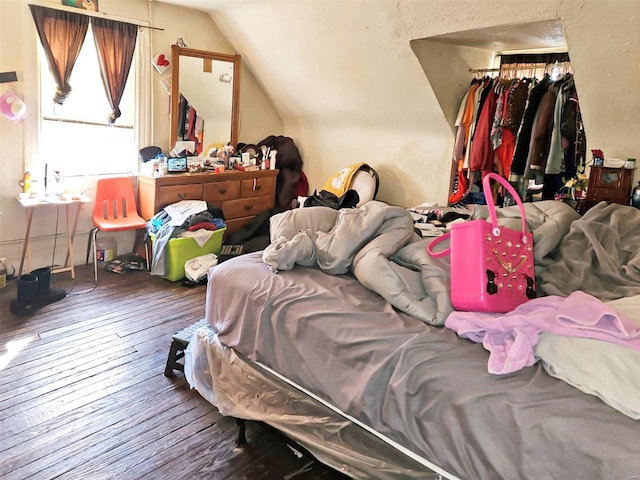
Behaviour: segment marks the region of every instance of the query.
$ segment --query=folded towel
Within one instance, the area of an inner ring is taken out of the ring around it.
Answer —
[[[199,246],[202,248],[212,236],[214,232],[210,230],[202,229],[195,231],[186,231],[181,233],[179,237],[193,238]]]

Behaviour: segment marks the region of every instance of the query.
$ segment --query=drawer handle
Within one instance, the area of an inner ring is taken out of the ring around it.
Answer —
[[[223,195],[227,193],[227,189],[225,188],[221,188],[218,190],[221,195]]]
[[[186,198],[186,194],[184,193],[179,193],[177,194],[178,198],[182,199]]]
[[[249,211],[253,209],[253,205],[251,204],[248,204],[244,205],[244,207],[245,211]]]

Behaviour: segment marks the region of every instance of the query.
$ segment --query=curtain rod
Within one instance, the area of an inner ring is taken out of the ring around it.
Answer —
[[[109,14],[102,12],[96,12],[63,5],[55,5],[48,3],[33,2],[28,5],[34,4],[33,5],[41,7],[64,11],[81,15],[85,15],[95,17],[105,17],[112,20],[135,25],[141,28],[146,28],[154,30],[164,31],[164,28],[156,27],[139,23],[135,21],[114,15]]]

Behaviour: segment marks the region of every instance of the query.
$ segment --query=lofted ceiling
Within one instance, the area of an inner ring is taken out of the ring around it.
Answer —
[[[568,50],[561,23],[559,19],[546,20],[521,24],[500,25],[498,28],[494,26],[484,28],[461,31],[432,36],[430,40],[459,46],[463,46],[500,52],[526,51],[531,52],[548,51],[561,52]]]
[[[363,92],[361,86],[371,87],[374,98],[390,94],[376,85],[375,75],[394,75],[394,58],[405,48],[403,55],[412,53],[409,44],[415,40],[428,40],[451,45],[498,52],[533,51],[567,51],[567,46],[560,20],[553,19],[496,25],[489,15],[489,24],[483,28],[445,27],[447,32],[428,35],[419,34],[430,31],[438,32],[439,28],[430,23],[439,16],[452,16],[447,12],[458,8],[452,4],[466,5],[473,15],[473,5],[481,2],[402,1],[298,0],[277,0],[257,2],[253,0],[159,0],[164,2],[200,10],[209,14],[273,99],[276,107],[284,117],[307,118],[311,116],[331,120],[334,113],[356,115]],[[544,1],[540,4],[539,15],[543,17],[552,15],[551,11],[545,13]],[[367,111],[365,117],[370,119],[380,116],[374,111]],[[338,102],[333,95],[343,89]],[[483,5],[498,4],[502,2],[487,2]],[[402,85],[403,89],[415,85]]]

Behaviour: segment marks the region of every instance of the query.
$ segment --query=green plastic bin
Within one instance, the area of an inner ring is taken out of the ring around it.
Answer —
[[[173,238],[169,240],[167,248],[166,263],[166,269],[167,273],[163,278],[172,281],[182,280],[185,276],[184,264],[192,258],[211,253],[218,255],[220,254],[223,238],[226,228],[222,228],[214,231],[210,239],[201,247],[198,244],[193,238]],[[155,236],[151,233],[150,237],[153,243]]]

